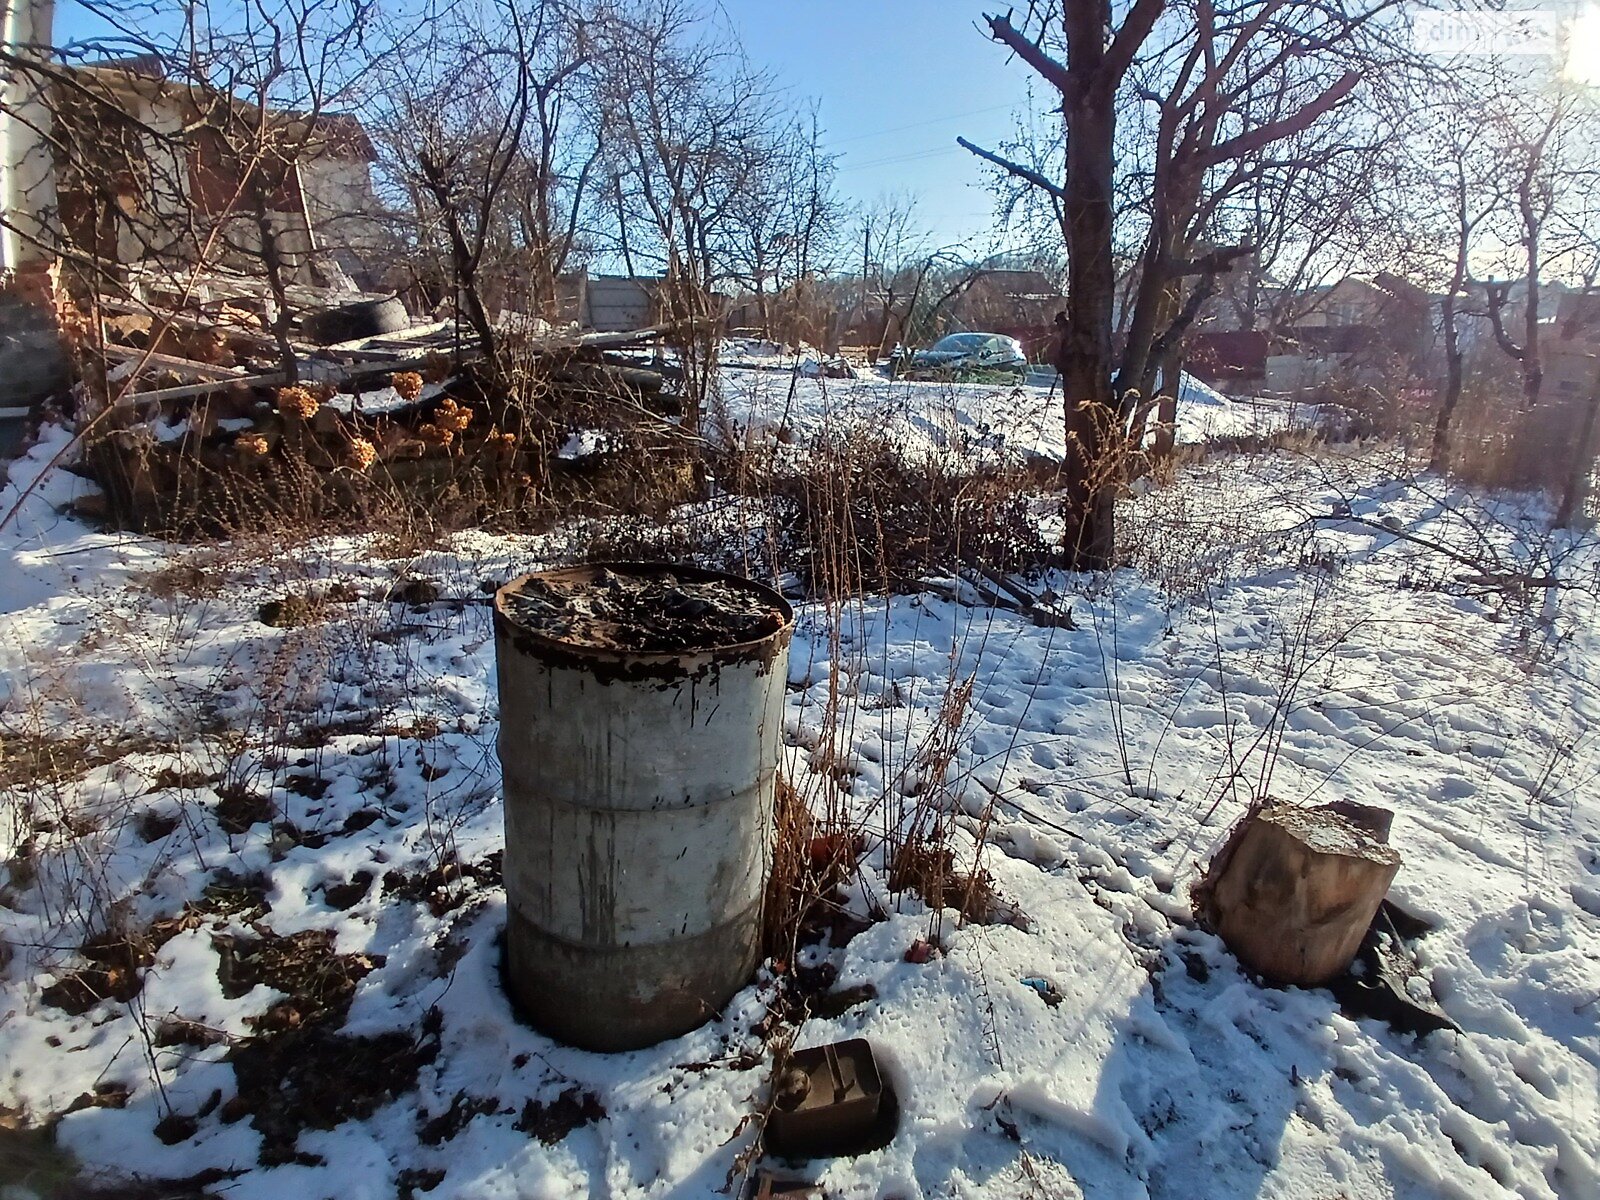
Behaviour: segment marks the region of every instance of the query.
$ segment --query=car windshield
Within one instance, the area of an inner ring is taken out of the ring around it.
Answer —
[[[940,352],[959,351],[965,352],[985,349],[990,340],[989,335],[974,333],[950,334],[938,342],[930,349]]]

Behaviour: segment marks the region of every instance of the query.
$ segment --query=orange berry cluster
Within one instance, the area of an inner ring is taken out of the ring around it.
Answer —
[[[452,398],[446,397],[439,405],[434,414],[433,423],[441,428],[459,432],[464,431],[471,423],[473,416],[472,410],[461,406]]]
[[[346,451],[344,464],[358,471],[365,471],[377,459],[377,449],[368,439],[357,437],[352,440]]]
[[[321,407],[317,397],[305,387],[292,386],[278,389],[276,395],[277,406],[280,413],[286,416],[297,417],[302,420],[310,420]]]
[[[416,372],[397,372],[391,376],[391,385],[399,397],[403,400],[409,402],[416,400],[421,394],[424,384],[423,376]]]

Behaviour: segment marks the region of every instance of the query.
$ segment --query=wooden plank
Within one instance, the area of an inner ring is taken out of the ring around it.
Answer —
[[[554,349],[569,347],[606,349],[630,347],[660,338],[670,331],[666,326],[657,326],[644,329],[626,332],[592,333],[580,335],[576,340],[550,340],[543,342],[535,340],[534,345]]]
[[[276,342],[260,326],[236,323],[220,318],[209,318],[162,308],[146,303],[129,302],[101,296],[97,300],[98,307],[108,312],[146,317],[151,320],[153,333],[167,327],[222,331],[232,343],[246,342],[253,348],[274,357],[279,352]]]
[[[198,380],[218,380],[238,378],[247,374],[243,369],[209,364],[172,355],[113,344],[103,346],[106,358],[119,362],[134,361],[141,364],[141,369],[160,370],[188,376]]]
[[[213,382],[179,386],[151,391],[125,394],[116,403],[120,405],[138,404],[199,396],[233,386],[279,386],[288,382],[284,372],[277,371],[251,376],[240,376]],[[421,354],[384,361],[347,364],[311,382],[327,382],[337,385],[357,375],[397,371],[423,365],[428,361],[428,355]],[[461,362],[474,361],[480,354],[471,351],[461,354]]]
[[[332,359],[371,363],[385,361],[406,350],[414,351],[413,356],[442,353],[453,354],[458,343],[452,337],[426,341],[421,340],[399,346],[375,345],[367,348],[341,350]],[[476,337],[463,337],[459,344],[464,353],[477,351]]]
[[[274,386],[283,384],[287,379],[283,371],[252,375],[139,392],[123,392],[113,404],[118,407],[192,397],[208,394],[233,386]]]
[[[194,397],[231,386],[279,386],[287,381],[282,370],[253,376],[237,375],[207,383],[199,383],[124,395],[116,403],[127,404],[153,402]],[[607,349],[636,345],[660,337],[667,331],[665,327],[653,327],[649,329],[620,333],[587,334],[560,342],[534,342],[534,350],[544,353],[562,349],[585,348]],[[437,348],[398,358],[351,363],[322,376],[322,380],[338,384],[357,375],[402,370],[425,364]],[[476,361],[482,357],[481,351],[470,345],[464,345],[458,361],[465,362]]]
[[[339,352],[377,348],[380,344],[401,343],[393,349],[403,349],[406,342],[441,332],[453,328],[456,323],[452,320],[444,320],[411,327],[407,329],[384,334],[366,336],[319,347],[319,352]]]

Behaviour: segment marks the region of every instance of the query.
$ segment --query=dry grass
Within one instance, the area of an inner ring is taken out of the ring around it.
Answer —
[[[1548,401],[1530,409],[1523,407],[1520,394],[1479,386],[1465,390],[1452,423],[1450,473],[1470,485],[1496,490],[1543,490],[1557,495],[1568,479],[1577,432],[1582,426],[1584,405],[1576,400]]]

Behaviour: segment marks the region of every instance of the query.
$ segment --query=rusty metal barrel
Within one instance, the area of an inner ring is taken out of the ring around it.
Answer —
[[[513,1000],[533,1025],[569,1044],[602,1051],[633,1049],[686,1033],[712,1017],[751,978],[760,956],[761,904],[770,864],[782,707],[794,613],[779,594],[749,580],[679,564],[600,564],[523,576],[500,588],[494,603],[505,823],[504,877],[508,904],[505,980]]]

